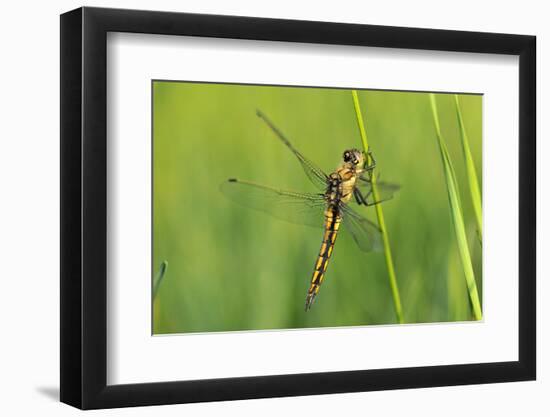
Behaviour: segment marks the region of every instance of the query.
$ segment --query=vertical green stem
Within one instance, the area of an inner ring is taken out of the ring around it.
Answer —
[[[469,184],[469,188],[478,229],[479,240],[482,241],[482,208],[480,188],[475,169],[475,166],[471,152],[468,139],[459,104],[458,95],[454,94],[456,111],[461,135],[461,140]]]
[[[434,123],[443,165],[446,181],[452,221],[454,226],[459,252],[463,268],[468,291],[473,313],[475,320],[481,320],[482,316],[481,307],[470,254],[466,234],[464,221],[456,176],[447,147],[441,134],[436,101],[434,94],[430,94],[430,101]]]
[[[396,317],[399,323],[404,323],[401,301],[397,282],[387,230],[381,204],[376,204],[375,207],[378,221],[382,236],[386,263],[391,291],[394,303]],[[353,101],[359,129],[364,151],[367,156],[369,149],[365,127],[363,121],[362,115],[357,93],[355,90],[352,90]],[[376,183],[376,176],[372,175],[372,185],[374,201],[379,201],[379,195]]]

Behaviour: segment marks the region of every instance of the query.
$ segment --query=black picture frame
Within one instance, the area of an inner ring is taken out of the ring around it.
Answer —
[[[536,109],[536,38],[532,36],[287,20],[84,7],[61,15],[61,309],[61,401],[79,408],[88,409],[321,394],[531,380],[536,378]],[[519,293],[519,361],[505,362],[265,376],[120,385],[106,384],[107,366],[107,180],[106,42],[108,32],[120,32],[276,41],[500,54],[519,56]]]

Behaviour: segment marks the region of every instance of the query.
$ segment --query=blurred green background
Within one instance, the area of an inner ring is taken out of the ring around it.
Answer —
[[[322,241],[322,230],[288,223],[234,204],[219,191],[219,185],[228,178],[237,177],[285,189],[315,192],[296,159],[255,114],[257,108],[265,112],[302,153],[329,173],[339,165],[343,149],[361,146],[350,90],[153,81],[153,88],[153,184],[153,272],[166,260],[169,266],[153,303],[153,334],[382,324],[397,323],[383,253],[363,253],[344,229],[340,234],[320,292],[312,309],[304,313],[304,301],[314,265]],[[383,204],[406,323],[472,320],[472,315],[452,224],[443,170],[427,93],[360,90],[359,96],[371,148],[378,163],[377,170],[382,180],[398,183],[402,188],[393,199]],[[481,296],[482,255],[468,189],[453,95],[437,94],[441,127],[457,174],[476,279]],[[478,174],[481,180],[482,118],[482,95],[461,95],[459,99]],[[355,208],[376,223],[374,208]]]

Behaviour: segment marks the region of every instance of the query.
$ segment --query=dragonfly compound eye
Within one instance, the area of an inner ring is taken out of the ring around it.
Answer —
[[[343,158],[345,162],[349,162],[351,158],[351,156],[349,152],[348,151],[344,152],[343,157]]]

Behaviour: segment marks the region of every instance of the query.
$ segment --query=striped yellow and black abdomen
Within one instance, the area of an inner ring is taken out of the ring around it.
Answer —
[[[329,206],[325,211],[325,230],[322,245],[316,262],[306,300],[305,309],[306,311],[311,308],[314,300],[319,291],[321,285],[332,253],[339,228],[342,219],[337,210],[333,207]]]

